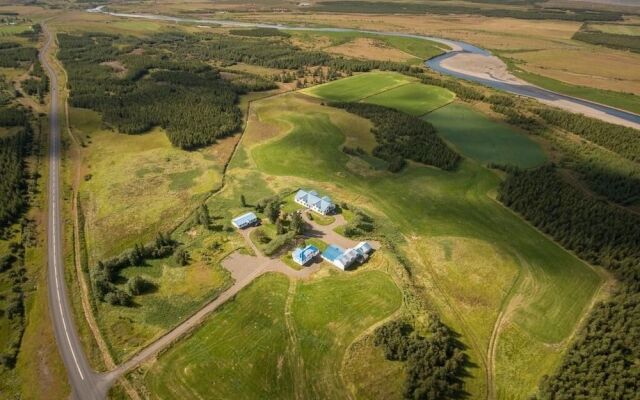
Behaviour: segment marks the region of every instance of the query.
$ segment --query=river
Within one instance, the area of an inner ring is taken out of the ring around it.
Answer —
[[[482,84],[503,91],[535,99],[543,103],[572,112],[580,113],[609,122],[640,129],[640,115],[601,104],[551,91],[522,81],[510,75],[504,78],[493,76],[488,73],[478,73],[477,69],[478,65],[501,65],[506,72],[506,67],[503,62],[486,50],[464,42],[437,37],[397,32],[364,30],[345,28],[288,26],[287,25],[244,22],[228,20],[186,18],[152,14],[145,14],[119,13],[106,11],[103,5],[86,11],[93,13],[102,13],[117,17],[133,18],[177,22],[195,23],[205,25],[215,25],[237,27],[257,27],[296,31],[336,32],[353,32],[384,36],[393,36],[427,40],[446,45],[451,49],[441,55],[425,61],[426,66],[437,72],[458,78]],[[467,57],[473,55],[473,67],[468,63],[467,68],[462,62],[461,67],[453,68],[447,65],[455,58]]]

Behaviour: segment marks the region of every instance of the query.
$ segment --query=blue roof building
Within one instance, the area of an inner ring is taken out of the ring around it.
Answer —
[[[299,190],[296,194],[294,198],[295,202],[305,207],[324,215],[331,213],[335,209],[335,205],[332,201],[331,198],[327,196],[319,197],[318,193],[314,191]]]
[[[322,254],[322,258],[340,269],[345,270],[355,262],[357,261],[360,255],[358,252],[353,249],[344,250],[340,247],[336,245],[330,245]]]
[[[247,213],[237,217],[232,220],[232,224],[237,228],[239,229],[243,229],[249,226],[254,225],[258,222],[258,218],[253,212],[249,212]]]
[[[319,249],[313,245],[309,245],[303,248],[296,248],[292,253],[292,257],[295,262],[300,265],[305,265],[320,253]]]

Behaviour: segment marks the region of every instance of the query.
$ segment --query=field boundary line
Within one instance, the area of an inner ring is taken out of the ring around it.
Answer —
[[[421,119],[436,111],[448,106],[453,103],[454,103],[457,98],[457,96],[453,96],[455,97],[450,101],[445,104],[442,105],[425,113],[418,116],[416,117]]]
[[[418,82],[414,81],[408,81],[410,82],[406,82],[387,88],[383,89],[377,92],[370,94],[359,99],[353,102],[359,103],[366,99],[382,94],[386,92],[391,91],[410,84],[414,84]]]

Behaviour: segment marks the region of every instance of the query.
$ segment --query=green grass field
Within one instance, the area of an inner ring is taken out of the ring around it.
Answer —
[[[145,243],[153,239],[158,232],[165,232],[174,227],[197,202],[201,198],[220,184],[222,166],[226,156],[221,153],[222,146],[206,148],[200,151],[188,152],[173,147],[160,128],[141,135],[124,135],[102,129],[99,114],[87,110],[71,109],[71,121],[74,131],[87,145],[85,163],[87,170],[81,186],[81,197],[86,213],[87,224],[92,228],[86,231],[90,262],[94,263],[103,258],[113,256],[136,243]]]
[[[345,101],[349,102],[358,100],[413,81],[415,80],[399,73],[391,72],[375,72],[371,73],[361,74],[344,79],[334,81],[302,90],[302,93],[332,101]]]
[[[390,107],[414,116],[422,116],[453,101],[456,95],[447,89],[434,86],[426,85],[419,83],[410,83],[412,84],[403,85],[366,98],[362,102],[369,103]]]
[[[335,274],[307,283],[292,284],[284,276],[272,274],[260,278],[217,312],[191,336],[161,356],[145,375],[145,381],[156,397],[165,399],[206,398],[280,399],[293,397],[297,392],[304,398],[347,398],[340,374],[342,360],[346,347],[367,327],[390,314],[401,305],[401,293],[386,274],[374,271],[352,274]]]
[[[285,129],[287,136],[279,136],[261,145],[255,144],[251,153],[258,169],[270,175],[293,177],[332,188],[332,197],[339,199],[354,199],[384,215],[389,222],[388,230],[398,231],[414,239],[405,247],[427,287],[438,284],[427,296],[438,304],[446,321],[461,334],[473,361],[479,365],[467,382],[467,390],[478,397],[486,390],[483,366],[486,361],[486,349],[497,316],[504,306],[512,301],[514,310],[509,313],[509,321],[515,328],[504,332],[518,332],[517,338],[504,338],[505,342],[520,341],[519,346],[537,349],[539,361],[544,365],[556,365],[559,353],[549,346],[560,342],[570,335],[601,282],[601,278],[592,270],[487,196],[500,182],[495,175],[471,161],[464,161],[458,172],[450,173],[430,168],[412,167],[400,175],[381,174],[371,177],[354,173],[348,167],[349,157],[336,150],[349,134],[349,119],[336,110],[301,100],[289,109],[266,105],[261,108],[261,123],[270,122]],[[539,370],[519,371],[518,385],[513,375],[497,382],[498,388],[507,394],[533,391],[542,374],[552,372]],[[502,334],[498,343],[497,359],[505,363],[522,364],[522,356],[517,347],[500,346]],[[533,142],[526,140],[521,143],[522,151],[537,155],[540,150]],[[495,124],[485,118],[475,121],[495,129]],[[497,159],[502,149],[494,147],[491,157]]]
[[[436,127],[439,134],[449,142],[462,154],[484,164],[489,162],[514,165],[525,168],[540,165],[545,161],[546,157],[540,146],[526,135],[517,131],[505,123],[492,121],[482,114],[463,104],[452,104],[435,111],[424,118]]]

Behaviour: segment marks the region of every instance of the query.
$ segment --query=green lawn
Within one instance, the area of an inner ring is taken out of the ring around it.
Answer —
[[[309,95],[331,101],[345,101],[349,102],[358,100],[407,83],[414,81],[414,79],[398,73],[392,72],[373,72],[371,73],[361,74],[305,89],[302,92]]]
[[[155,397],[164,399],[215,398],[238,398],[247,399],[271,398],[275,399],[288,398],[293,384],[291,367],[285,361],[288,342],[284,311],[289,283],[287,277],[272,274],[260,278],[225,305],[188,338],[182,341],[161,356],[145,376],[145,380]]]
[[[438,290],[426,293],[442,312],[444,319],[462,335],[461,340],[470,347],[469,355],[480,367],[471,371],[466,387],[473,395],[480,396],[486,390],[482,364],[495,319],[507,299],[515,299],[517,306],[509,319],[525,334],[521,347],[537,348],[540,365],[553,366],[560,356],[553,346],[570,335],[601,282],[601,277],[577,259],[487,196],[499,183],[497,176],[472,161],[465,161],[455,174],[425,167],[411,167],[401,174],[358,175],[347,168],[349,157],[337,150],[346,137],[350,137],[348,118],[337,119],[330,108],[300,102],[290,109],[265,106],[260,116],[263,123],[271,121],[287,128],[288,134],[252,148],[251,153],[258,169],[269,175],[282,176],[291,182],[294,177],[332,187],[334,198],[357,198],[358,204],[366,204],[385,215],[383,231],[401,232],[408,238],[414,238],[406,249],[419,276],[426,282],[438,282]],[[544,154],[533,142],[504,125],[494,122],[463,108],[462,113],[468,117],[467,125],[456,125],[449,130],[471,129],[481,134],[502,138],[505,150],[516,142],[521,152],[508,159],[518,161],[520,165],[534,165],[544,160]],[[520,370],[518,380],[526,386],[516,387],[512,376],[499,381],[498,388],[506,393],[532,392],[543,374],[551,372],[550,368]],[[515,347],[501,346],[497,358],[508,364],[522,365],[525,355]],[[481,153],[489,159],[502,160],[495,145]],[[441,130],[461,119],[457,112],[442,120]]]
[[[260,278],[214,314],[191,336],[162,355],[145,376],[146,383],[157,398],[170,399],[199,398],[288,399],[299,393],[305,398],[345,398],[345,390],[340,375],[342,359],[347,346],[367,327],[390,314],[401,305],[401,293],[387,275],[375,270],[352,274],[335,274],[307,283],[299,283],[291,288],[288,279],[280,275],[270,274]]]
[[[384,106],[398,110],[414,116],[421,116],[447,104],[454,100],[455,94],[444,88],[418,83],[410,83],[412,84],[403,85],[395,88],[367,98],[361,101]]]
[[[539,145],[524,134],[504,123],[493,121],[466,105],[455,103],[442,108],[426,116],[425,119],[436,127],[440,135],[452,144],[462,154],[484,164],[491,162],[503,164],[510,164],[526,168],[540,165],[546,160],[546,156]]]

